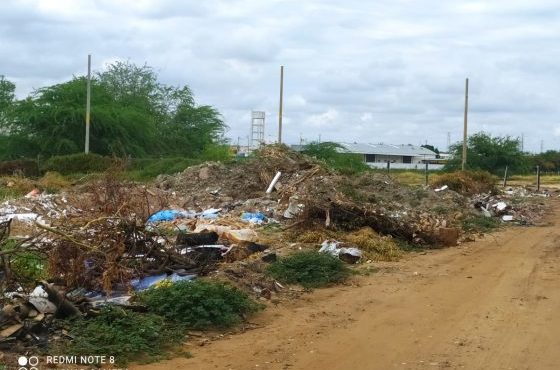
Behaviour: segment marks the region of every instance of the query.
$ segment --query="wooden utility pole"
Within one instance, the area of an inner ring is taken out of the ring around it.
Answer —
[[[463,142],[462,163],[462,170],[465,170],[465,168],[467,160],[467,127],[468,105],[468,93],[469,81],[467,77],[466,79],[465,90],[465,97],[464,118],[464,123]]]
[[[87,84],[86,107],[86,115],[85,119],[86,123],[85,144],[85,153],[87,154],[89,153],[90,135],[90,113],[91,103],[90,105],[91,97],[91,54],[88,54],[88,65]]]
[[[278,143],[281,144],[282,142],[282,126],[283,106],[283,82],[284,70],[284,66],[281,66],[280,71],[280,89],[279,110],[279,116],[278,137]]]

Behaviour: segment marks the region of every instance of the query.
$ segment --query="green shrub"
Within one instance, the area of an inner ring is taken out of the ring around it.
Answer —
[[[491,217],[487,217],[483,215],[474,215],[463,220],[462,223],[463,230],[467,231],[482,232],[488,232],[493,230],[499,227],[500,221],[496,219]]]
[[[220,282],[213,282],[202,280],[191,282],[183,281],[158,287],[153,287],[139,294],[138,298],[140,302],[148,306],[149,310],[190,328],[199,329],[214,327],[229,327],[238,323],[243,319],[244,315],[255,312],[263,307],[249,298],[246,293],[228,284]]]
[[[88,154],[82,153],[59,156],[52,157],[46,161],[42,167],[42,171],[54,171],[64,175],[79,173],[85,173],[102,172],[108,169],[113,165],[113,161],[111,158],[92,153]]]
[[[269,266],[268,271],[271,276],[282,282],[291,284],[296,283],[308,288],[320,287],[335,283],[341,282],[347,278],[350,272],[347,266],[337,258],[327,253],[320,253],[313,251],[301,251],[280,259]]]
[[[314,143],[313,142],[305,146],[303,153],[322,161],[329,167],[345,175],[352,175],[370,170],[369,166],[364,161],[362,155],[347,152],[341,145],[333,142]]]
[[[97,355],[114,356],[117,363],[124,364],[132,360],[158,360],[171,345],[179,343],[184,338],[182,327],[169,325],[163,317],[153,314],[140,313],[109,305],[104,307],[98,315],[89,319],[79,318],[68,321],[69,334],[74,340],[63,350],[65,355]]]
[[[20,159],[18,160],[6,161],[0,162],[0,176],[4,175],[5,176],[21,175],[27,177],[35,177],[39,176],[39,166],[36,160],[26,159]]]
[[[233,155],[232,151],[228,145],[223,145],[211,144],[206,146],[199,156],[201,160],[208,161],[226,161],[232,159]]]
[[[161,174],[172,174],[184,171],[187,168],[194,165],[200,164],[203,160],[190,158],[176,157],[171,157],[169,158],[151,158],[133,159],[130,164],[125,174],[124,174],[127,179],[139,181],[151,180]]]
[[[16,252],[9,253],[5,257],[9,263],[12,272],[17,278],[20,283],[27,285],[34,285],[37,281],[47,277],[47,262],[45,256],[35,251],[28,251],[24,249],[21,249]],[[0,252],[13,251],[13,250],[21,247],[21,242],[19,242],[14,239],[8,239],[0,243]]]

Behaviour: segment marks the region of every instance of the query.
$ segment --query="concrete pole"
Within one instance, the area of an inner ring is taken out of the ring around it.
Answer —
[[[469,80],[470,79],[466,78],[465,91],[465,97],[464,118],[464,123],[463,142],[462,163],[462,170],[465,170],[467,159],[467,127],[468,105],[468,96]]]
[[[88,56],[88,65],[87,84],[86,107],[86,115],[85,119],[86,122],[85,144],[85,153],[87,154],[89,153],[90,135],[90,119],[91,97],[91,53]]]
[[[284,66],[281,66],[280,71],[280,88],[279,109],[279,120],[278,125],[279,123],[278,130],[278,143],[281,144],[282,142],[282,126],[283,106],[283,86],[284,70]]]

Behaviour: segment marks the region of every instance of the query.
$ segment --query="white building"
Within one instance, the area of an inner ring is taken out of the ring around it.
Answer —
[[[444,166],[440,164],[433,164],[437,158],[437,153],[423,147],[411,145],[371,144],[369,143],[339,143],[347,152],[357,154],[363,155],[364,162],[373,168],[386,168],[389,161],[392,169],[421,169],[425,168],[425,163],[429,163],[429,169],[435,170],[440,169]]]

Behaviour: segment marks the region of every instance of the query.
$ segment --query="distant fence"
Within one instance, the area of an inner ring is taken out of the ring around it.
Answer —
[[[395,169],[416,170],[420,170],[424,171],[426,168],[426,164],[422,163],[415,163],[417,164],[409,163],[390,163],[390,169]],[[372,162],[370,163],[366,163],[369,167],[379,169],[387,169],[387,163],[379,162]],[[442,170],[445,165],[439,164],[428,164],[428,170]]]

